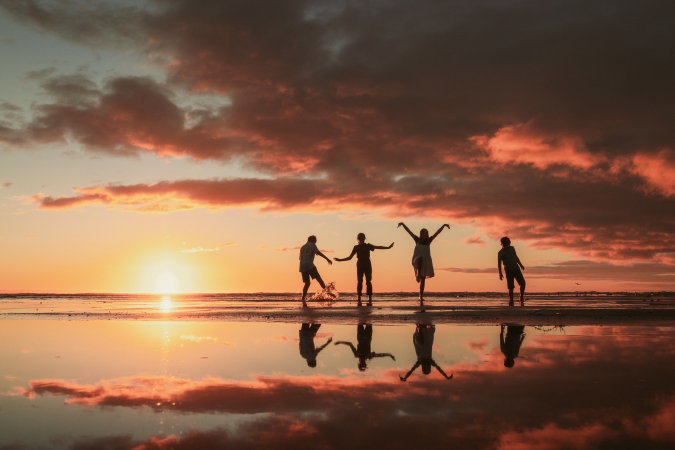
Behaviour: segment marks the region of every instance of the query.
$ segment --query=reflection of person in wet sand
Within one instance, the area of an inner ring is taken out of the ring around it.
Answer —
[[[430,246],[432,242],[441,232],[446,227],[450,229],[449,224],[443,224],[433,236],[429,237],[428,230],[424,228],[420,230],[419,237],[414,235],[402,221],[397,227],[403,226],[413,239],[416,244],[412,260],[412,264],[414,268],[416,280],[420,285],[420,301],[423,301],[425,285],[425,279],[434,277],[434,271],[433,264],[430,253]]]
[[[390,249],[393,247],[394,243],[387,247],[374,245],[365,243],[366,237],[364,233],[358,233],[357,238],[358,244],[354,246],[350,255],[345,258],[334,258],[334,260],[339,262],[351,260],[355,254],[357,257],[357,291],[359,306],[361,302],[363,282],[364,274],[366,281],[366,287],[368,298],[368,304],[372,306],[372,285],[371,281],[372,277],[372,267],[370,257],[370,252],[379,249]]]
[[[503,248],[498,253],[498,267],[500,280],[503,280],[502,270],[501,266],[503,262],[507,280],[507,285],[510,299],[509,306],[513,306],[514,302],[514,290],[515,286],[514,279],[518,282],[520,289],[520,302],[522,307],[524,304],[525,280],[521,271],[525,269],[518,257],[514,248],[511,244],[511,240],[507,237],[503,237],[500,241]]]
[[[316,245],[317,239],[314,235],[308,237],[308,242],[301,247],[299,256],[300,262],[299,270],[302,275],[302,279],[304,283],[302,298],[303,306],[307,306],[305,302],[306,295],[311,283],[310,277],[317,280],[321,287],[325,290],[326,286],[314,264],[314,256],[319,255],[328,261],[329,265],[332,265],[332,261],[322,253],[321,253]]]
[[[511,369],[515,363],[515,358],[517,358],[523,341],[525,337],[524,330],[525,326],[515,325],[506,325],[506,335],[504,338],[504,325],[501,325],[500,340],[500,348],[505,357],[504,362],[504,366]]]
[[[335,345],[341,344],[348,345],[351,349],[355,357],[358,358],[358,369],[361,371],[365,371],[367,367],[367,361],[374,358],[381,357],[389,357],[395,361],[395,357],[389,353],[375,353],[371,351],[372,333],[373,335],[372,324],[359,324],[357,327],[357,347],[355,348],[351,342],[342,341],[338,341]]]
[[[399,376],[401,381],[406,381],[421,364],[423,373],[426,375],[430,374],[432,366],[436,368],[446,379],[451,379],[453,375],[448,376],[435,362],[432,357],[432,350],[435,330],[435,326],[433,325],[418,324],[415,332],[413,336],[413,342],[417,356],[417,361],[408,373],[403,377]]]
[[[301,356],[307,360],[308,366],[314,368],[317,364],[316,358],[321,351],[332,342],[332,338],[329,338],[327,342],[317,349],[314,343],[314,339],[321,325],[322,324],[315,324],[303,323],[299,332],[299,348]]]

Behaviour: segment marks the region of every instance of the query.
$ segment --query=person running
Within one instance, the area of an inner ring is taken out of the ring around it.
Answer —
[[[323,290],[326,286],[314,264],[314,256],[318,255],[322,257],[332,266],[332,261],[322,253],[321,253],[316,245],[317,239],[314,235],[308,237],[308,242],[300,248],[299,258],[300,262],[299,270],[302,275],[302,279],[304,283],[302,298],[303,307],[307,307],[305,300],[307,293],[311,283],[310,277],[318,281]]]
[[[317,364],[316,358],[321,351],[333,341],[331,336],[326,343],[317,349],[315,346],[314,339],[321,325],[321,324],[302,323],[299,333],[299,348],[301,356],[306,360],[309,367],[315,368]]]
[[[419,366],[422,365],[422,371],[425,375],[429,375],[431,372],[431,368],[434,367],[447,379],[454,378],[452,373],[449,377],[436,363],[432,357],[432,353],[435,330],[435,325],[418,324],[415,332],[413,336],[413,342],[417,357],[417,361],[406,375],[403,377],[399,375],[400,381],[406,381]]]
[[[432,259],[430,253],[430,246],[432,242],[441,232],[446,227],[450,230],[450,224],[445,224],[439,228],[437,232],[433,236],[429,237],[428,230],[424,228],[420,230],[420,236],[415,236],[402,221],[397,227],[403,226],[413,239],[416,244],[412,260],[412,264],[414,268],[416,280],[420,285],[420,302],[423,302],[423,298],[425,286],[425,279],[434,277],[434,271]]]
[[[357,327],[357,347],[355,348],[351,342],[341,341],[336,342],[335,345],[342,344],[350,347],[355,357],[358,358],[358,362],[357,366],[360,371],[365,371],[367,367],[367,361],[377,357],[389,357],[395,361],[395,357],[389,353],[378,353],[372,352],[371,347],[373,331],[372,330],[372,324],[359,324]]]
[[[500,239],[502,248],[498,253],[498,268],[500,280],[503,280],[502,261],[506,275],[510,301],[509,302],[509,306],[514,306],[514,290],[515,286],[514,279],[518,282],[520,289],[520,298],[521,306],[524,306],[524,295],[526,283],[523,275],[521,271],[525,269],[518,257],[515,248],[511,246],[511,242],[509,238],[505,236]]]
[[[358,304],[361,305],[363,282],[364,274],[366,281],[366,287],[368,298],[368,305],[372,307],[372,267],[370,257],[370,252],[379,249],[390,249],[393,247],[394,243],[387,247],[374,245],[365,243],[366,237],[364,233],[358,233],[357,238],[358,244],[354,246],[350,255],[345,258],[334,258],[335,261],[340,262],[351,260],[356,253],[357,257],[357,286]]]
[[[525,336],[524,331],[525,326],[517,325],[506,325],[506,337],[504,337],[504,331],[505,325],[502,324],[500,334],[500,349],[504,356],[504,366],[511,369],[515,363],[515,358],[517,358]]]

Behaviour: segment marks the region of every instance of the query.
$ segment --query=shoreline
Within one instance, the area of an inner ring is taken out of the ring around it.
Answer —
[[[227,310],[181,311],[162,312],[154,310],[115,311],[108,312],[86,311],[30,312],[0,312],[0,320],[106,320],[183,321],[251,322],[346,324],[367,323],[389,325],[417,323],[481,325],[510,323],[524,325],[569,326],[590,325],[607,326],[622,325],[675,327],[675,308],[669,305],[663,307],[645,308],[544,308],[532,306],[504,306],[473,308],[469,307],[448,307],[430,306],[421,311],[419,307],[409,306],[388,307],[384,306],[342,307],[323,307],[270,309],[259,307],[232,308]]]

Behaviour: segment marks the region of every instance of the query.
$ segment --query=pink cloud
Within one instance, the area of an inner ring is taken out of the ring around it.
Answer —
[[[486,242],[485,242],[480,234],[475,234],[468,237],[464,240],[464,244],[469,245],[476,245],[482,248],[486,246]]]
[[[591,154],[585,147],[583,138],[576,136],[552,135],[536,130],[532,121],[526,123],[503,127],[490,138],[486,136],[474,136],[470,138],[477,146],[489,152],[491,159],[499,163],[531,164],[540,169],[546,169],[549,165],[562,164],[583,169],[587,169],[603,161],[603,157]]]
[[[633,156],[632,162],[634,166],[632,170],[647,181],[651,188],[667,196],[675,196],[675,152],[669,149],[665,149],[655,154],[639,153]]]

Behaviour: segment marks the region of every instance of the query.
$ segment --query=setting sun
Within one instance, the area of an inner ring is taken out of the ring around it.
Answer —
[[[166,294],[177,293],[179,284],[178,279],[172,272],[162,272],[156,279],[155,284],[157,293],[162,293]]]

